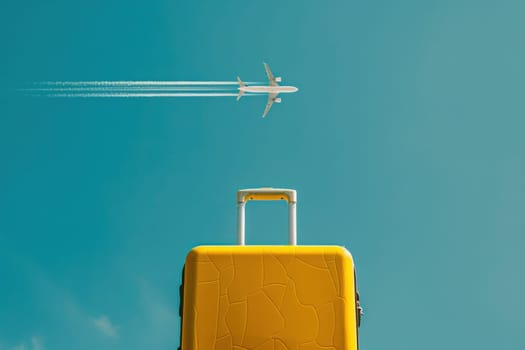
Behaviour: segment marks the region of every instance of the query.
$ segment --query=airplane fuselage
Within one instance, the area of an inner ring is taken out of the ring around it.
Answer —
[[[298,91],[298,88],[291,86],[280,86],[279,84],[281,81],[281,77],[274,77],[269,67],[266,63],[263,63],[268,77],[269,85],[261,86],[248,86],[241,80],[239,76],[237,78],[239,85],[239,92],[237,96],[237,102],[242,97],[244,93],[263,94],[267,94],[267,104],[262,117],[265,118],[270,109],[274,103],[281,103],[281,97],[277,97],[282,93],[294,93]]]
[[[290,93],[297,92],[298,88],[291,86],[242,86],[238,88],[240,91],[254,93],[268,93],[266,94],[272,93],[276,94],[285,93]]]

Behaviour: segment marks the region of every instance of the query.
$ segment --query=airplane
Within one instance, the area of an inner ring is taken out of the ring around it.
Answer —
[[[269,67],[266,63],[263,63],[269,80],[269,86],[248,86],[243,83],[239,77],[237,78],[239,85],[239,93],[237,97],[237,102],[245,92],[254,93],[263,93],[268,94],[268,101],[262,117],[265,118],[268,113],[274,102],[277,103],[281,103],[281,98],[277,97],[280,93],[293,93],[298,91],[298,88],[291,86],[281,86],[278,84],[282,81],[281,77],[274,77]]]

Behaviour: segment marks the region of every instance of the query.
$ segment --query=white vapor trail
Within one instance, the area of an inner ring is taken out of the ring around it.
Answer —
[[[62,92],[60,91],[78,92],[89,91],[98,92],[109,91],[107,92],[116,91],[211,91],[209,90],[218,91],[231,91],[235,89],[231,87],[207,87],[199,86],[195,87],[191,86],[185,87],[180,86],[172,87],[159,87],[149,86],[139,87],[135,86],[118,88],[110,87],[65,87],[59,86],[61,87],[28,88],[20,89],[20,91],[35,92]]]
[[[207,93],[209,92],[196,93],[146,93],[106,92],[99,93],[58,93],[48,94],[44,96],[51,97],[56,97],[79,98],[105,98],[112,97],[127,98],[138,97],[142,98],[161,97],[226,97],[237,96],[237,93]]]
[[[41,82],[34,82],[30,88],[19,89],[34,96],[51,97],[79,98],[100,97],[110,97],[128,98],[137,97],[141,98],[156,97],[226,97],[237,96],[237,81],[45,81]],[[250,96],[250,94],[245,94],[245,96]]]
[[[165,86],[190,85],[238,85],[238,81],[47,81],[43,82],[37,82],[34,84],[41,85],[70,86],[83,86],[87,85],[96,86]],[[251,85],[254,82],[244,82]]]

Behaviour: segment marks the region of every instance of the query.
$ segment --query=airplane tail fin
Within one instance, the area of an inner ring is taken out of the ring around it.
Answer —
[[[240,88],[245,86],[245,85],[240,78],[241,77],[237,77],[237,78]],[[244,93],[244,91],[239,89],[239,93],[237,97],[237,101],[240,100],[240,99]]]

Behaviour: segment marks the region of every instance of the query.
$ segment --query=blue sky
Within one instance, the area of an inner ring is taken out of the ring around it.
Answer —
[[[179,343],[178,290],[185,253],[198,244],[233,244],[235,240],[235,190],[261,186],[290,187],[298,190],[298,243],[345,245],[357,261],[358,282],[366,312],[361,331],[362,349],[471,349],[520,349],[525,347],[525,281],[522,256],[525,243],[525,155],[524,120],[525,4],[521,1],[272,1],[141,1],[103,1],[3,2],[0,10],[2,49],[0,69],[2,81],[0,124],[0,350],[101,349],[176,349]],[[260,119],[266,101],[264,97],[171,99],[56,99],[28,97],[15,89],[36,81],[119,80],[234,80],[237,75],[248,81],[264,81],[263,60],[288,84],[299,87],[299,93],[283,96],[283,103],[273,107],[267,119]],[[286,204],[258,204],[247,207],[247,242],[259,244],[286,243]]]

